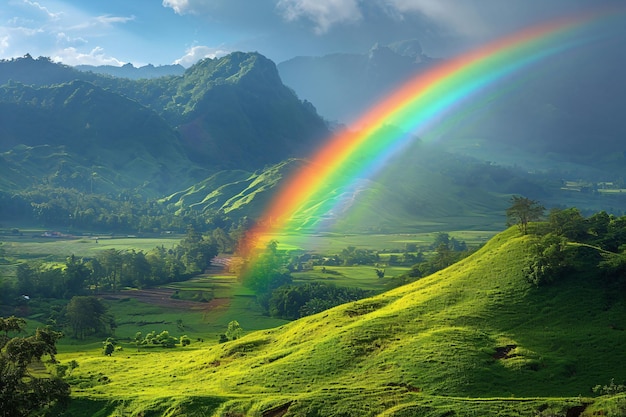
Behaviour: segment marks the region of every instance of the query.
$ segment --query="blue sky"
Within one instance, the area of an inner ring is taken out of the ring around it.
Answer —
[[[257,51],[278,63],[298,55],[320,55],[337,52],[366,52],[376,41],[383,44],[405,39],[418,39],[429,56],[445,56],[526,25],[570,13],[607,0],[200,0],[3,0],[0,6],[0,58],[5,59],[22,56],[29,52],[33,57],[46,56],[69,65],[122,65],[130,62],[136,66],[179,63],[187,67],[202,58],[221,56],[233,51]]]

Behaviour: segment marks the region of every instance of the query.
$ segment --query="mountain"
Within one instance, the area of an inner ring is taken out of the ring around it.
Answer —
[[[29,55],[0,63],[0,136],[0,191],[9,192],[1,198],[11,201],[11,194],[39,185],[72,188],[85,192],[118,195],[122,189],[157,198],[176,212],[222,213],[233,219],[257,216],[285,177],[332,133],[309,100],[302,100],[283,82],[275,64],[258,53],[237,53],[217,59],[204,59],[180,75],[137,80],[84,72]],[[472,228],[499,229],[504,223],[503,214],[512,194],[524,195],[541,201],[547,208],[575,205],[586,213],[604,210],[619,215],[623,202],[620,191],[624,172],[619,106],[593,109],[600,91],[587,104],[580,95],[592,88],[590,81],[566,95],[577,107],[566,117],[554,106],[535,106],[540,95],[530,92],[505,102],[488,102],[477,116],[479,123],[454,120],[454,127],[438,142],[416,137],[413,146],[387,162],[384,172],[345,180],[354,184],[353,189],[330,189],[327,194],[342,201],[320,217],[315,210],[327,200],[314,201],[301,212],[301,224],[317,229],[359,233],[404,231],[419,228],[437,229]],[[312,60],[311,73],[298,66],[312,81],[307,84],[322,92],[325,79],[314,74],[323,67],[342,85],[335,93],[335,103],[348,110],[352,93],[363,94],[355,108],[366,105],[366,97],[436,62],[424,55],[416,41],[374,47],[367,56],[337,55]],[[555,143],[525,137],[530,132],[541,132],[536,114],[526,126],[515,121],[515,105],[525,112],[544,114],[555,123]],[[545,82],[541,90],[555,96],[569,82]],[[621,74],[609,66],[603,79],[617,83]],[[612,105],[620,102],[618,84],[609,95]],[[611,192],[594,192],[600,184],[611,184]],[[597,146],[585,151],[589,137],[595,137]],[[584,70],[592,74],[599,69],[590,63]],[[572,181],[585,187],[564,187]],[[499,117],[511,128],[508,134]],[[611,122],[598,126],[609,115]]]
[[[622,297],[615,297],[595,265],[604,256],[599,248],[573,243],[568,245],[578,265],[553,283],[537,286],[527,280],[525,271],[539,237],[532,234],[522,236],[516,226],[497,235],[473,255],[433,275],[376,296],[340,306],[272,329],[253,332],[234,341],[188,351],[125,353],[112,358],[82,356],[75,378],[106,374],[106,384],[86,385],[76,392],[69,412],[88,407],[93,415],[107,408],[107,416],[120,404],[136,413],[149,408],[153,414],[167,415],[362,416],[526,415],[530,416],[569,415],[612,415],[599,410],[618,406],[620,399],[593,398],[591,388],[626,373],[626,364],[618,359],[626,354],[621,317],[626,313]],[[146,373],[146,369],[157,368],[161,371]]]
[[[454,152],[464,152],[480,159],[522,166],[530,170],[550,170],[562,164],[571,164],[574,171],[583,171],[591,167],[603,171],[606,178],[623,177],[626,151],[626,120],[618,114],[626,104],[626,82],[622,68],[626,62],[626,56],[618,40],[604,40],[556,56],[527,71],[516,74],[490,90],[488,96],[480,95],[472,98],[472,102],[463,105],[463,114],[448,115],[439,125],[432,139],[445,144]],[[297,57],[279,64],[278,68],[284,83],[294,89],[299,96],[314,103],[322,116],[329,120],[349,124],[406,80],[416,76],[442,60],[427,57],[415,40],[386,46],[376,45],[366,54],[333,54],[317,57]]]
[[[3,185],[13,189],[26,187],[56,173],[61,164],[70,178],[83,178],[76,181],[65,181],[62,185],[92,188],[92,172],[97,172],[108,193],[114,188],[144,189],[149,195],[166,195],[185,188],[211,174],[226,168],[253,171],[290,157],[303,156],[330,132],[310,103],[303,102],[281,82],[274,63],[259,54],[234,53],[219,59],[206,59],[188,69],[183,75],[137,80],[107,76],[77,70],[42,57],[35,59],[29,56],[0,62],[0,109],[0,150],[3,161]]]
[[[411,76],[428,68],[437,61],[424,54],[418,40],[409,40],[388,45],[374,45],[367,54],[350,54],[340,53],[327,55],[320,57],[296,57],[280,63],[277,68],[284,83],[295,90],[298,95],[313,103],[323,117],[330,120],[349,124],[387,92],[400,85]]]
[[[206,161],[224,168],[255,169],[271,163],[276,163],[289,157],[306,155],[330,134],[325,122],[318,115],[311,103],[301,101],[291,90],[284,86],[273,62],[257,53],[234,53],[219,59],[206,59],[188,69],[180,80],[171,102],[166,105],[166,112],[179,121],[178,126],[184,146],[188,149],[190,157],[197,162]]]
[[[50,175],[62,175],[68,178],[62,185],[85,190],[92,188],[92,175],[97,172],[101,186],[109,184],[103,192],[113,192],[120,189],[143,188],[154,196],[173,190],[184,184],[199,180],[207,170],[190,165],[174,129],[154,112],[134,101],[84,81],[73,81],[68,83],[41,87],[34,87],[13,83],[0,87],[0,156],[3,162],[1,170],[11,170],[19,174],[15,184],[23,188],[38,182]]]
[[[319,141],[330,135],[328,127],[311,103],[299,99],[294,92],[283,84],[274,63],[258,53],[235,52],[219,59],[203,59],[188,69],[182,76],[135,81],[122,79],[98,78],[94,83],[131,98],[155,111],[180,133],[180,140],[189,157],[195,162],[213,170],[226,169],[244,169],[253,171],[269,164],[273,164],[290,157],[303,156],[319,145]]]
[[[133,64],[129,63],[122,66],[102,65],[98,66],[88,65],[78,65],[74,67],[76,70],[100,74],[109,75],[115,77],[134,79],[148,79],[174,75],[178,76],[184,74],[185,68],[179,64],[173,65],[165,65],[155,66],[150,64],[139,67],[135,67]]]
[[[14,82],[38,86],[65,83],[78,79],[80,80],[91,81],[97,78],[96,74],[82,73],[69,66],[52,62],[50,58],[44,57],[33,58],[29,53],[21,57],[8,60],[0,60],[0,86],[12,81]]]

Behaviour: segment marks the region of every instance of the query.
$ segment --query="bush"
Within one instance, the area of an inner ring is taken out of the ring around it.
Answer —
[[[626,392],[626,385],[622,384],[615,384],[613,377],[609,383],[610,384],[604,385],[597,385],[591,389],[595,394],[605,395],[615,395],[621,393]]]

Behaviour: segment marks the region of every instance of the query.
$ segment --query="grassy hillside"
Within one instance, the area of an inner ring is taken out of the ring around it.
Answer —
[[[98,351],[59,354],[61,361],[77,360],[80,365],[73,376],[81,381],[73,390],[74,402],[64,416],[161,415],[365,416],[521,415],[536,416],[561,415],[593,402],[591,387],[626,375],[623,321],[626,309],[623,302],[607,304],[604,291],[589,270],[570,276],[563,282],[537,288],[527,282],[522,272],[535,238],[521,235],[515,227],[496,236],[474,255],[436,274],[375,297],[348,304],[270,330],[253,332],[231,343],[173,351],[136,351],[131,347],[104,358]],[[589,405],[589,410],[616,408],[615,402]]]

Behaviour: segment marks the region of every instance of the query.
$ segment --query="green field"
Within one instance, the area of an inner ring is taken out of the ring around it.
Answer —
[[[395,233],[387,234],[336,234],[330,233],[310,235],[290,234],[276,234],[270,237],[279,243],[279,249],[286,250],[301,250],[327,254],[339,253],[343,249],[349,246],[353,246],[357,248],[384,251],[403,251],[407,243],[414,243],[418,246],[429,246],[432,242],[438,232]],[[465,230],[455,230],[449,231],[442,227],[441,232],[445,232],[460,241],[464,241],[469,245],[482,245],[499,231],[483,230],[479,231]]]
[[[23,259],[43,259],[53,261],[63,261],[69,256],[73,254],[79,257],[93,257],[100,251],[111,249],[125,250],[130,249],[148,251],[158,246],[170,248],[180,242],[181,236],[173,236],[154,238],[95,236],[59,239],[39,237],[37,232],[37,236],[16,236],[6,235],[0,236],[0,241],[8,256]]]
[[[594,386],[624,381],[626,348],[622,333],[626,303],[605,304],[605,296],[589,275],[572,276],[567,283],[538,288],[526,281],[522,271],[533,243],[533,236],[520,236],[516,227],[494,236],[476,253],[444,270],[407,285],[292,322],[262,316],[254,303],[253,294],[239,283],[234,275],[215,270],[199,277],[159,288],[161,301],[144,299],[136,289],[104,297],[117,322],[118,349],[110,358],[102,355],[102,341],[94,338],[84,341],[62,338],[57,358],[64,364],[75,359],[80,365],[72,374],[72,402],[68,410],[51,409],[47,415],[60,417],[115,416],[430,416],[622,416],[626,409],[626,395],[600,397],[591,390]],[[385,278],[378,278],[372,266],[329,266],[292,274],[296,282],[323,281],[382,292],[387,279],[402,273],[407,267],[387,267]],[[367,248],[386,243],[388,251],[407,243],[430,244],[435,234],[340,236],[315,237],[330,252],[352,245]],[[186,333],[192,340],[191,346],[173,348],[138,348],[130,342],[136,332],[167,331],[177,337]],[[231,320],[238,320],[245,332],[243,338],[223,344],[217,342]],[[451,233],[452,237],[479,245],[487,232]],[[44,258],[61,249],[51,244],[37,253]],[[191,302],[199,296],[206,296],[207,302]],[[36,242],[23,241],[24,247],[38,246]],[[58,241],[59,247],[80,247]],[[140,239],[123,239],[128,246]]]
[[[519,235],[515,228],[495,237],[478,252],[443,271],[375,297],[342,305],[325,312],[265,330],[249,332],[241,339],[219,345],[215,341],[193,342],[188,348],[140,350],[127,343],[111,357],[103,357],[96,343],[84,350],[64,348],[58,357],[62,362],[77,360],[80,365],[73,374],[77,381],[73,393],[74,403],[67,413],[58,416],[117,415],[258,416],[276,415],[293,416],[532,416],[601,415],[620,416],[626,408],[625,395],[597,398],[590,388],[626,376],[626,349],[620,329],[609,326],[626,318],[626,305],[618,302],[607,309],[597,285],[586,276],[572,277],[569,283],[539,289],[528,283],[521,272],[533,238]],[[201,279],[180,287],[196,290],[210,288],[211,283]],[[129,315],[141,307],[122,300],[119,314]],[[346,282],[354,280],[347,269],[339,268]],[[189,320],[190,330],[203,325]],[[240,307],[249,312],[244,302]]]

